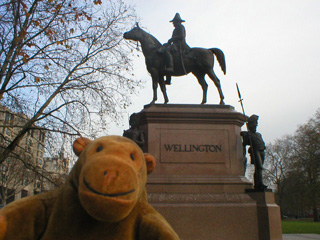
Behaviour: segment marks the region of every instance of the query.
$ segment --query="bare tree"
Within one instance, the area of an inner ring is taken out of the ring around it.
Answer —
[[[31,173],[30,171],[26,171],[26,170],[21,162],[16,159],[12,158],[14,159],[8,159],[3,163],[0,166],[1,167],[0,172],[0,192],[1,204],[6,204],[8,200],[13,199],[14,199],[15,194],[16,194],[20,193],[23,189],[24,188],[32,182],[28,182],[28,179],[30,179]]]
[[[311,209],[313,209],[314,221],[319,221],[319,215],[318,208],[320,205],[320,110],[318,110],[315,115],[304,124],[299,127],[293,136],[286,136],[280,139],[276,140],[273,144],[269,144],[267,148],[265,167],[267,171],[266,177],[277,186],[277,192],[279,203],[283,212],[289,213],[298,216]]]
[[[48,0],[5,0],[0,5],[0,93],[1,103],[14,111],[25,114],[28,120],[24,124],[17,126],[21,129],[6,147],[0,157],[0,164],[5,161],[19,144],[27,132],[36,127],[46,130],[47,144],[54,153],[58,147],[58,143],[64,144],[68,140],[68,136],[84,134],[98,134],[106,130],[107,121],[119,119],[119,112],[130,103],[128,96],[133,92],[140,82],[134,80],[131,71],[131,64],[129,50],[122,42],[122,35],[135,18],[133,9],[119,0],[100,1]]]
[[[307,204],[308,200],[308,196],[305,193],[305,189],[306,187],[303,180],[303,172],[293,169],[288,172],[282,182],[281,195],[282,195],[281,202],[281,212],[285,215],[297,218],[298,217],[307,217],[310,209],[309,205]]]
[[[288,135],[276,140],[271,144],[268,144],[266,148],[266,154],[264,166],[265,170],[264,179],[265,177],[266,182],[269,182],[269,185],[273,184],[276,186],[277,190],[276,194],[278,203],[282,207],[282,200],[284,196],[284,192],[283,189],[286,182],[284,181],[287,175],[291,168],[293,155],[294,154],[292,140],[293,142],[292,136]]]
[[[308,201],[306,202],[313,211],[314,221],[319,221],[319,215],[318,208],[320,205],[320,110],[318,110],[313,118],[309,119],[307,123],[300,126],[297,130],[295,136],[295,143],[294,148],[295,156],[295,160],[294,164],[296,171],[302,173],[301,177],[304,184],[304,194],[308,197]]]

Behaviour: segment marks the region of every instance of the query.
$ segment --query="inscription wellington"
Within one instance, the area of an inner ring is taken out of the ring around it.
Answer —
[[[215,129],[162,129],[160,137],[161,141],[159,147],[162,163],[197,163],[220,164],[226,163],[229,158],[229,152],[230,148],[228,138],[228,131],[225,130]]]
[[[167,153],[169,151],[178,152],[213,152],[211,153],[218,152],[222,152],[222,145],[202,145],[184,144],[164,144],[164,147]]]

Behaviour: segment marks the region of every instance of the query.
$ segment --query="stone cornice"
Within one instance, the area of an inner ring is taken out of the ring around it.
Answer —
[[[145,105],[143,110],[139,113],[141,114],[140,124],[155,123],[173,123],[214,124],[220,123],[227,124],[235,124],[239,126],[242,126],[246,120],[246,116],[234,110],[234,107],[227,105],[205,105],[183,104],[154,104],[152,105]]]

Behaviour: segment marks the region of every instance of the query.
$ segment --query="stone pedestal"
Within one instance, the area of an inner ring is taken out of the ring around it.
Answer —
[[[209,240],[214,239],[225,240],[245,240],[268,239],[260,237],[265,233],[260,234],[259,225],[264,217],[260,202],[260,198],[253,194],[246,193],[246,189],[252,189],[252,184],[244,176],[244,161],[242,143],[239,130],[245,121],[245,115],[235,111],[232,106],[210,105],[188,105],[156,104],[145,106],[140,113],[140,128],[144,131],[147,144],[144,151],[152,154],[156,159],[156,167],[153,173],[148,176],[147,189],[150,203],[165,217],[183,240]],[[272,205],[274,211],[269,209],[271,202],[267,203],[266,208],[270,213],[280,211],[276,205]],[[272,238],[271,234],[269,239],[281,239],[281,233],[280,238]],[[281,223],[278,227],[281,231]]]
[[[259,240],[282,239],[281,219],[279,207],[275,204],[275,200],[274,195],[271,191],[261,192],[256,192],[247,190],[248,195],[257,202],[257,214],[259,234]]]

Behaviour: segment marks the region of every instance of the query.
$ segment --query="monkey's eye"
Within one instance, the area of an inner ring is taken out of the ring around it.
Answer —
[[[131,152],[130,157],[132,160],[133,162],[135,159],[135,158],[133,154]]]
[[[98,152],[102,151],[103,149],[104,148],[100,145],[96,150]]]

